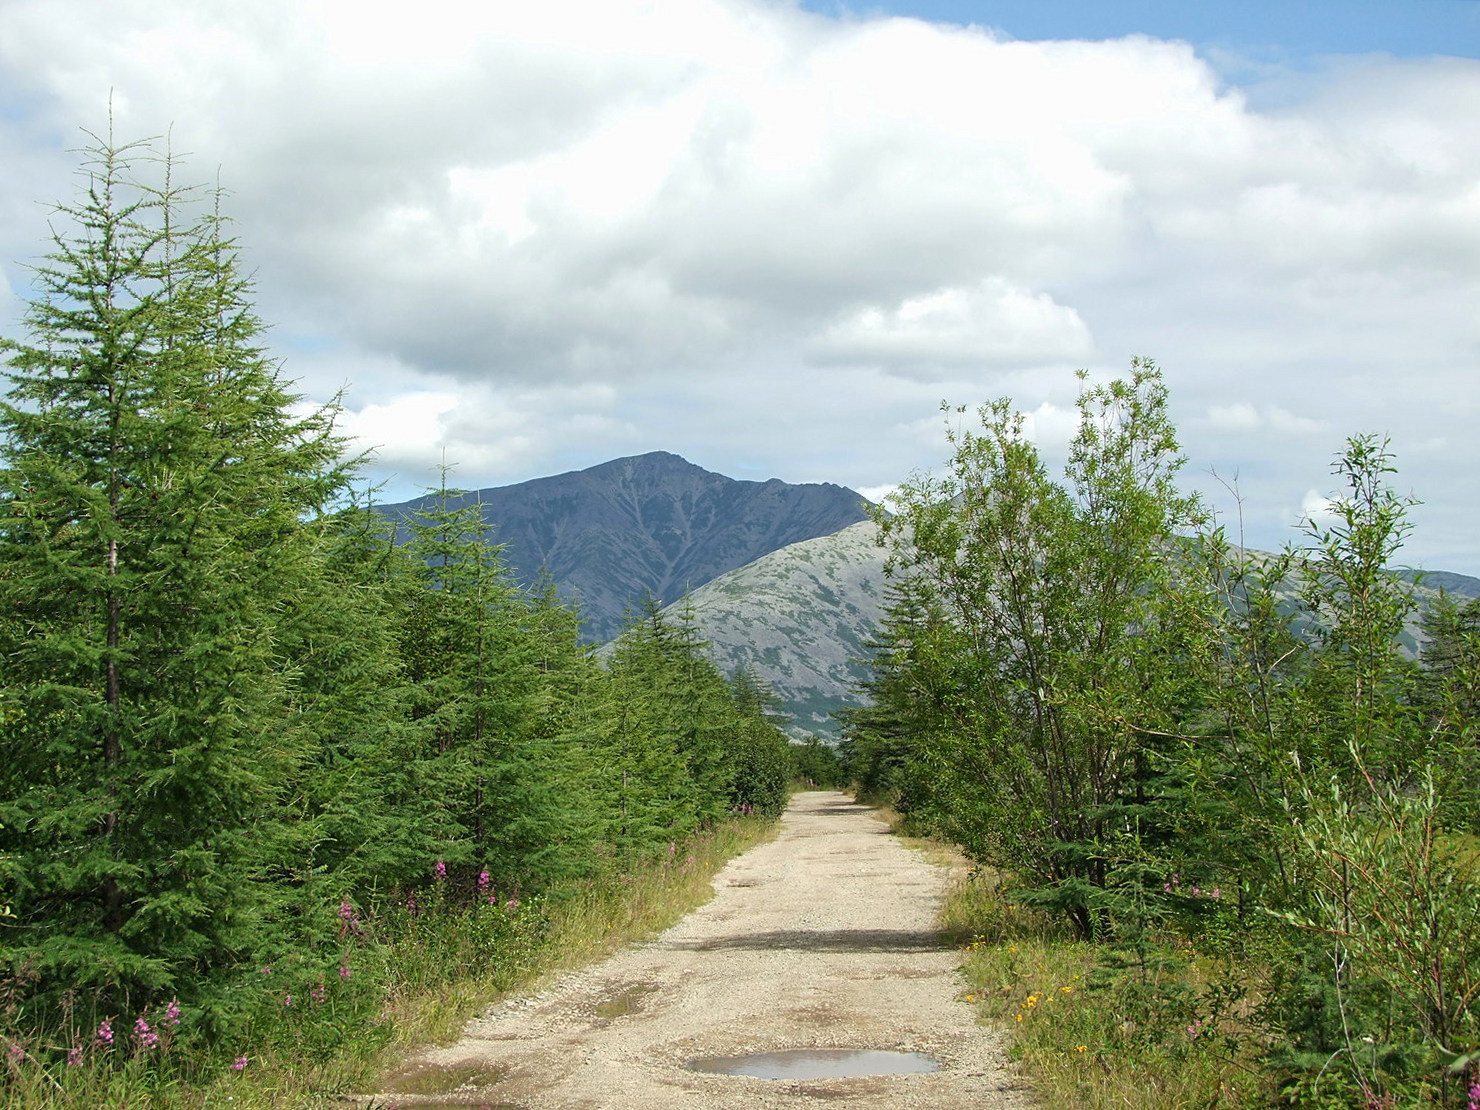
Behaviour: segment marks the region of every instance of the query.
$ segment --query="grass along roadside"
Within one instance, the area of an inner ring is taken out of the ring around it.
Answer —
[[[205,1110],[317,1110],[344,1106],[345,1095],[378,1089],[418,1046],[453,1039],[465,1021],[509,991],[528,987],[547,974],[592,962],[629,942],[665,928],[712,897],[711,878],[729,859],[776,834],[776,822],[741,816],[672,846],[667,856],[621,872],[573,883],[534,900],[460,895],[439,883],[362,920],[346,907],[337,927],[347,952],[336,973],[295,971],[287,964],[262,970],[263,1003],[237,1045],[204,1048],[168,1037],[142,1050],[130,1030],[118,1028],[114,1044],[89,1041],[75,1061],[16,1043],[1,1061],[0,1102],[17,1110]]]
[[[1259,1072],[1256,1054],[1265,1044],[1247,1020],[1249,984],[1236,961],[1204,943],[1202,952],[1184,938],[1168,935],[1145,938],[1136,949],[1079,941],[1057,920],[1016,903],[999,875],[972,866],[955,845],[913,828],[910,821],[884,804],[875,806],[902,844],[947,870],[951,880],[937,920],[941,938],[960,946],[966,987],[959,1000],[975,1006],[979,1019],[1007,1031],[1012,1058],[1024,1068],[1025,1077],[1046,1110],[1175,1110],[1270,1106],[1268,1082]],[[1328,1110],[1343,1110],[1346,1104],[1333,1101]]]
[[[989,875],[975,871],[957,883],[943,905],[941,929],[963,943],[963,971],[969,986],[962,1000],[975,1004],[982,1019],[1007,1029],[1014,1054],[1047,1108],[1156,1110],[1263,1105],[1255,1054],[1258,1044],[1236,1010],[1244,989],[1229,961],[1166,937],[1139,954],[1076,940],[1045,917],[1011,902]]]

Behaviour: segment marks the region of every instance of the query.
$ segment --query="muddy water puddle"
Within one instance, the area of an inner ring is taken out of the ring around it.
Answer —
[[[640,1012],[643,1008],[643,1003],[646,996],[658,990],[656,984],[643,982],[629,986],[608,996],[595,1004],[593,1008],[595,1014],[598,1018],[609,1020]]]
[[[926,1054],[890,1051],[838,1049],[799,1049],[736,1056],[699,1058],[688,1061],[689,1070],[708,1073],[785,1080],[864,1077],[935,1072],[941,1065]]]
[[[479,1089],[491,1086],[506,1077],[507,1069],[472,1060],[440,1065],[414,1063],[387,1077],[383,1090],[396,1098],[385,1105],[400,1105],[409,1110],[413,1107],[441,1110],[452,1107],[470,1110],[521,1110],[513,1104],[488,1098]]]

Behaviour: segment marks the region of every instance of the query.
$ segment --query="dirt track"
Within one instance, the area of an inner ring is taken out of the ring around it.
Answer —
[[[714,899],[659,936],[546,986],[539,994],[503,1004],[468,1024],[458,1044],[427,1052],[412,1067],[471,1082],[450,1095],[383,1094],[376,1105],[512,1106],[536,1110],[633,1110],[782,1108],[840,1099],[856,1107],[1000,1110],[1032,1105],[1005,1060],[998,1035],[975,1024],[971,1007],[955,1000],[962,990],[956,953],[938,944],[931,927],[946,880],[944,871],[900,844],[870,810],[835,792],[796,795],[776,839],[735,858],[716,878]],[[935,1073],[796,1081],[702,1074],[684,1067],[690,1058],[817,1047],[927,1052],[943,1066]]]

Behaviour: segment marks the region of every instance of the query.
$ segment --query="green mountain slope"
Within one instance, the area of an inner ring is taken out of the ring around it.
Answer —
[[[840,706],[858,703],[850,688],[864,673],[858,660],[868,655],[866,644],[879,619],[884,592],[884,550],[877,545],[878,527],[867,520],[830,535],[793,544],[718,577],[693,592],[688,601],[719,665],[727,671],[748,665],[781,696],[794,720],[794,731],[831,735],[836,728],[829,715]]]
[[[861,703],[851,687],[866,671],[859,661],[868,655],[867,641],[874,635],[885,593],[884,549],[877,545],[878,527],[867,520],[832,534],[789,545],[713,579],[670,608],[692,607],[701,633],[710,643],[714,659],[726,672],[747,665],[779,694],[794,721],[793,732],[833,737],[837,728],[830,715],[837,709]],[[1443,571],[1428,573],[1417,592],[1421,608],[1432,602],[1441,589],[1461,598],[1480,596],[1480,579]],[[1414,615],[1404,636],[1404,648],[1415,652],[1418,645],[1418,615]],[[1293,611],[1295,590],[1291,584],[1287,603]],[[1265,553],[1249,551],[1255,559],[1270,558]]]

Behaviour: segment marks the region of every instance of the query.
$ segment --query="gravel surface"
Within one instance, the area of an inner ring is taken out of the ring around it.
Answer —
[[[975,1023],[972,1007],[960,1001],[959,954],[939,944],[932,928],[947,872],[894,838],[873,811],[837,792],[796,794],[775,840],[735,858],[715,877],[716,897],[663,934],[554,982],[535,994],[504,1002],[468,1024],[458,1043],[426,1052],[397,1076],[398,1093],[380,1095],[375,1104],[623,1110],[783,1108],[836,1100],[858,1107],[1003,1110],[1034,1105],[1006,1060],[1000,1035]],[[942,1065],[936,1073],[794,1080],[704,1074],[687,1069],[689,1059],[815,1047],[927,1053]]]

